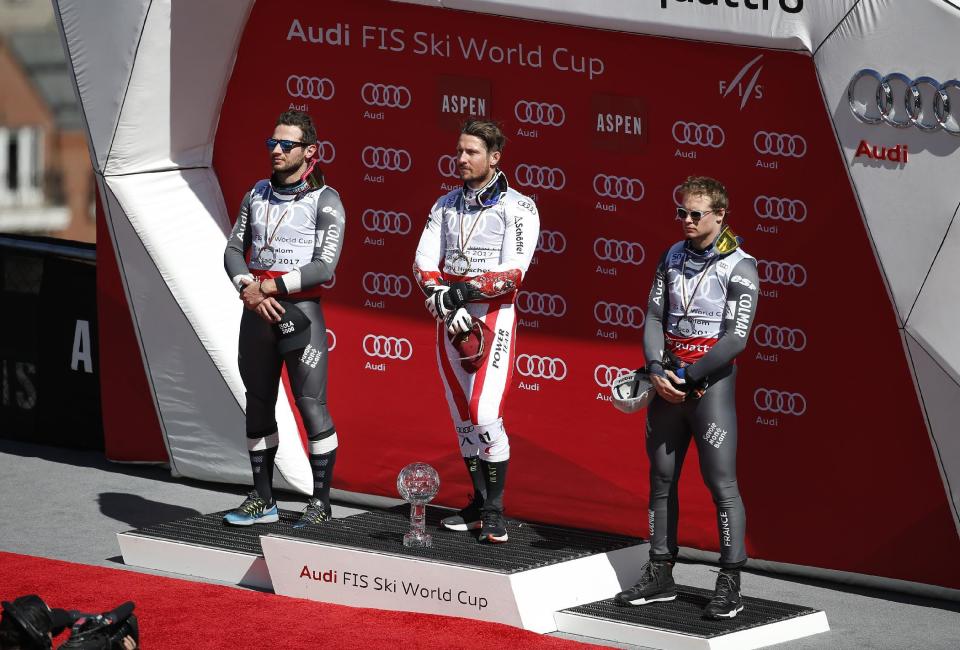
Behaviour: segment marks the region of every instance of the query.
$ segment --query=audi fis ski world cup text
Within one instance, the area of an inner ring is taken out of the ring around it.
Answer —
[[[399,596],[429,600],[434,600],[451,603],[455,602],[473,609],[482,610],[488,606],[489,602],[488,598],[465,589],[459,589],[455,591],[455,587],[434,586],[390,576],[376,575],[336,569],[311,569],[309,565],[304,565],[299,573],[299,578],[322,583],[333,588],[360,589],[395,594]]]
[[[458,58],[471,63],[518,66],[541,69],[547,65],[558,71],[583,75],[592,80],[604,75],[606,65],[602,58],[575,51],[563,46],[547,49],[543,45],[520,42],[507,44],[493,41],[489,38],[471,35],[441,34],[424,31],[410,32],[402,28],[376,25],[361,25],[359,40],[352,37],[350,24],[339,22],[331,26],[304,24],[301,20],[293,18],[285,40],[336,47],[353,47],[358,43],[361,48],[449,59]]]

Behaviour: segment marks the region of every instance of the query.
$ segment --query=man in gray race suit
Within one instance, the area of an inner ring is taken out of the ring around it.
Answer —
[[[287,366],[291,389],[309,439],[309,457],[314,479],[313,494],[295,528],[317,524],[331,518],[329,498],[338,440],[327,405],[327,334],[320,302],[322,285],[332,280],[342,250],[345,215],[338,193],[324,183],[322,173],[316,168],[318,148],[316,130],[308,114],[291,110],[280,115],[267,145],[274,171],[269,179],[258,181],[242,200],[240,212],[224,253],[224,266],[245,307],[240,326],[238,364],[246,392],[246,434],[255,488],[238,508],[225,516],[225,524],[238,525],[277,522],[279,513],[272,492],[272,478],[279,441],[275,412],[283,363]]]
[[[740,241],[724,222],[729,201],[725,187],[713,178],[691,176],[681,186],[683,205],[676,210],[686,237],[669,248],[659,262],[649,298],[644,337],[644,353],[656,395],[647,410],[646,447],[650,463],[649,521],[651,538],[650,561],[644,565],[639,583],[616,596],[619,603],[637,605],[675,599],[677,594],[671,571],[678,552],[677,531],[679,508],[677,485],[683,461],[692,436],[698,451],[702,476],[716,505],[720,547],[720,569],[713,597],[703,611],[706,618],[733,618],[743,609],[740,591],[740,568],[746,563],[745,514],[736,479],[737,424],[735,406],[735,357],[745,349],[756,310],[759,284],[756,260],[740,248]]]

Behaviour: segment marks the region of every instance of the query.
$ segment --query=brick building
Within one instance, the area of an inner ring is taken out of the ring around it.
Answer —
[[[30,26],[0,35],[0,132],[0,232],[40,234],[87,242],[95,241],[95,186],[86,138],[60,39],[52,22],[41,27]]]

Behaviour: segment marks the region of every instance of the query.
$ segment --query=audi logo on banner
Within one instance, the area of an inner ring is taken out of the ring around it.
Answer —
[[[368,294],[385,296],[406,298],[411,294],[412,288],[412,283],[410,279],[404,276],[400,275],[382,273],[366,272],[362,279],[363,288]]]
[[[643,310],[639,306],[599,301],[595,303],[594,312],[595,319],[598,323],[617,326],[639,329],[643,327],[645,316]]]
[[[336,156],[336,151],[332,142],[326,141],[319,141],[316,143],[317,149],[317,154],[318,162],[324,164],[328,164],[333,162]]]
[[[554,317],[561,317],[565,315],[567,311],[567,304],[564,298],[560,295],[527,291],[519,291],[516,296],[515,304],[517,309],[521,312],[529,314]]]
[[[762,260],[758,260],[757,266],[759,278],[761,283],[768,283],[780,285],[800,287],[804,286],[807,281],[807,270],[801,265],[774,261]]]
[[[333,289],[336,284],[337,278],[335,272],[331,278],[328,282],[320,285],[323,289]]]
[[[361,220],[363,226],[369,231],[379,233],[407,235],[410,231],[412,226],[411,218],[405,213],[392,211],[368,209],[363,212]]]
[[[759,154],[799,158],[804,156],[807,152],[807,144],[804,138],[799,135],[762,131],[757,131],[754,136],[753,145]]]
[[[639,179],[601,174],[597,174],[593,180],[593,189],[598,196],[616,199],[639,201],[643,198],[645,191],[644,183]]]
[[[286,84],[286,88],[289,95],[294,98],[315,99],[327,101],[333,98],[335,93],[335,86],[331,79],[324,77],[294,75],[290,75],[287,79]]]
[[[760,388],[754,392],[754,404],[759,410],[773,413],[799,416],[804,414],[807,409],[807,403],[805,399],[801,394],[770,389]]]
[[[367,168],[380,170],[406,172],[412,167],[412,159],[410,153],[403,149],[370,146],[366,146],[362,151],[361,158],[363,163]]]
[[[610,366],[601,364],[596,366],[594,373],[594,379],[597,385],[601,388],[610,388],[615,380],[621,376],[628,374],[633,371],[624,367]]]
[[[807,342],[807,336],[803,330],[762,324],[758,324],[753,329],[753,338],[759,346],[799,352],[805,349]]]
[[[763,196],[756,196],[754,203],[755,214],[757,218],[798,222],[803,222],[807,217],[807,207],[802,200]]]
[[[368,356],[387,359],[402,360],[407,360],[412,357],[413,351],[412,343],[408,339],[383,335],[367,334],[362,341],[363,350]]]
[[[565,252],[567,245],[567,241],[564,235],[560,231],[541,230],[539,234],[536,252],[549,253],[554,253],[559,254]]]
[[[621,240],[617,240],[600,237],[595,240],[594,245],[594,251],[595,255],[599,260],[613,262],[640,265],[645,258],[645,249],[640,243]]]
[[[518,373],[523,376],[538,379],[547,379],[559,381],[563,381],[567,375],[567,367],[563,359],[557,358],[526,354],[519,354],[516,359],[515,366]]]
[[[562,106],[550,103],[521,100],[515,104],[515,116],[518,121],[529,124],[551,126],[561,126],[565,121],[565,112]]]
[[[565,174],[562,169],[528,164],[519,164],[515,170],[515,177],[518,184],[527,187],[538,189],[560,190],[564,188],[566,181]]]
[[[722,147],[725,142],[725,133],[720,126],[681,121],[678,121],[673,124],[672,134],[675,141],[679,144],[718,148]]]
[[[884,122],[898,128],[908,128],[912,125],[925,132],[932,132],[942,129],[952,136],[960,136],[960,127],[948,128],[950,123],[957,124],[959,118],[951,113],[957,104],[951,102],[950,91],[960,91],[960,80],[952,79],[942,83],[929,76],[913,78],[901,73],[893,73],[883,76],[873,69],[862,69],[853,76],[847,88],[848,105],[855,118],[863,123],[875,125]],[[868,90],[866,103],[857,103],[855,95],[858,82],[865,77],[870,77],[873,81]],[[906,114],[906,120],[897,120],[894,116],[894,106],[904,107]],[[902,97],[895,97],[893,80],[904,86]],[[925,104],[932,107],[933,121],[922,113]],[[924,94],[933,98],[925,103]],[[868,108],[875,115],[868,114]]]
[[[370,106],[405,109],[410,106],[412,98],[411,92],[406,86],[383,84],[368,82],[361,87],[361,98],[363,102]]]
[[[677,207],[683,207],[683,195],[681,191],[682,185],[681,183],[674,188],[673,193],[674,202]],[[679,219],[679,217],[676,218]]]
[[[452,155],[442,155],[438,160],[437,167],[440,174],[446,178],[459,178],[458,167],[456,157]]]
[[[335,348],[337,343],[337,338],[334,331],[326,327],[327,344],[327,348],[328,352],[332,352]]]

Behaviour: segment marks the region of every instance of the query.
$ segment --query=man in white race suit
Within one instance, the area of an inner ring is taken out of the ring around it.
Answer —
[[[513,372],[516,328],[514,299],[534,254],[539,235],[539,214],[533,201],[509,187],[504,173],[498,168],[505,139],[497,123],[474,119],[464,124],[457,143],[455,162],[463,186],[440,197],[433,205],[417,248],[414,269],[417,280],[427,296],[426,307],[437,321],[437,358],[460,447],[475,492],[469,504],[456,514],[443,520],[444,527],[454,530],[480,530],[480,541],[507,542],[508,536],[503,516],[503,496],[510,455],[509,440],[503,424],[504,403]],[[463,336],[472,331],[481,331],[483,356],[469,362],[451,338]]]

